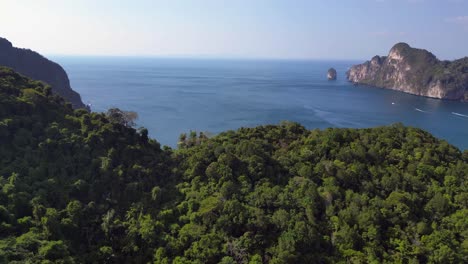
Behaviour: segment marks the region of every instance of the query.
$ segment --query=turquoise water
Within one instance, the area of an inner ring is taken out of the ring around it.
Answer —
[[[163,144],[175,147],[179,134],[190,130],[205,131],[215,134],[226,130],[268,124],[275,124],[285,120],[296,121],[309,128],[344,127],[361,128],[392,124],[398,122],[424,129],[462,149],[468,149],[468,103],[444,101],[414,96],[398,92],[370,87],[352,85],[345,80],[345,71],[357,61],[280,61],[184,59],[139,58],[68,57],[57,57],[53,59],[61,64],[69,75],[73,89],[80,93],[84,102],[91,104],[92,111],[104,111],[112,107],[135,111],[139,114],[138,125],[148,128],[151,136]],[[337,68],[338,81],[327,81],[326,74],[329,67]]]

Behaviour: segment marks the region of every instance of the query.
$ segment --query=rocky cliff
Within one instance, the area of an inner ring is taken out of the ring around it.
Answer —
[[[431,53],[425,50],[413,48],[405,43],[398,43],[392,48],[387,56],[375,56],[371,60],[361,64],[352,66],[347,73],[348,80],[357,84],[362,84],[391,89],[417,95],[441,99],[458,100],[468,102],[468,57],[452,61],[442,61],[438,59]]]
[[[0,37],[0,65],[9,67],[22,74],[31,78],[43,81],[52,87],[52,91],[60,95],[72,103],[74,108],[87,108],[85,104],[81,101],[80,95],[72,89],[67,75],[63,68],[56,63],[51,61],[34,51],[27,49],[22,49],[14,47],[8,40]]]

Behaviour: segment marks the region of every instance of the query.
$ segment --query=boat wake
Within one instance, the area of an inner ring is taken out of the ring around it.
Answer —
[[[415,110],[423,113],[430,113],[430,112],[422,110],[418,108],[415,108]]]
[[[457,116],[464,117],[468,118],[468,115],[460,114],[461,113],[452,112],[452,114]]]
[[[323,121],[328,123],[336,127],[361,127],[364,126],[360,123],[352,120],[345,114],[340,114],[335,112],[329,111],[328,111],[315,107],[304,105],[303,107],[306,109],[311,110],[313,111],[315,116]]]

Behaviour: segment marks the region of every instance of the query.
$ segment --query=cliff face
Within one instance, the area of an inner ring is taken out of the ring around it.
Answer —
[[[12,43],[5,39],[0,37],[0,65],[9,67],[22,74],[31,78],[43,81],[52,87],[52,91],[63,97],[72,103],[74,108],[88,108],[81,100],[80,95],[72,89],[67,75],[63,68],[56,63],[49,60],[36,52],[26,49],[17,48],[12,46]]]
[[[392,48],[387,56],[375,56],[371,60],[361,64],[352,66],[347,73],[348,80],[355,83],[374,86],[396,90],[412,94],[442,99],[468,101],[468,57],[453,61],[440,61],[431,53],[425,50],[412,48],[407,43],[398,43]]]

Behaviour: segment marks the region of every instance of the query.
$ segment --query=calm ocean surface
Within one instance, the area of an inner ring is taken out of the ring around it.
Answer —
[[[401,122],[407,125],[422,128],[462,149],[468,149],[468,103],[444,101],[414,96],[398,92],[370,87],[354,86],[345,80],[345,71],[357,61],[280,61],[185,59],[78,57],[56,57],[52,58],[64,67],[70,78],[73,89],[80,93],[84,102],[90,104],[93,111],[105,111],[109,108],[114,107],[139,112],[138,126],[148,127],[151,136],[163,144],[175,147],[179,134],[193,130],[217,133],[227,130],[266,124],[276,124],[283,120],[296,121],[311,129],[316,128],[339,127],[365,128]],[[329,67],[336,68],[339,76],[337,81],[327,81],[326,74]]]

